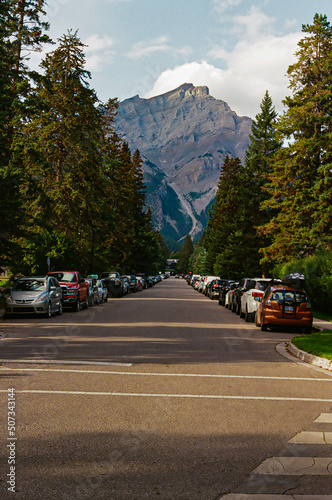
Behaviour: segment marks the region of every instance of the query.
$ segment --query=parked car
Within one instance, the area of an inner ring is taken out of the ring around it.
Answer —
[[[97,280],[94,278],[89,277],[84,280],[88,283],[89,287],[89,292],[88,303],[89,307],[99,304],[99,295],[97,285],[96,286]]]
[[[62,289],[63,307],[70,307],[74,311],[79,311],[81,306],[88,308],[89,290],[89,286],[87,282],[83,279],[79,272],[75,271],[54,271],[47,274],[57,279]]]
[[[206,295],[207,291],[207,287],[210,282],[215,279],[220,279],[220,277],[216,276],[206,276],[203,283],[202,293]]]
[[[264,292],[270,284],[274,283],[276,284],[281,283],[281,280],[271,280],[271,278],[256,278],[249,281],[245,290],[242,295],[241,300],[240,309],[240,317],[245,318],[245,321],[248,322],[253,321],[257,308],[258,301],[256,299],[260,297],[262,299]]]
[[[100,279],[104,280],[105,283],[107,287],[108,293],[108,297],[122,297],[123,295],[123,286],[122,281],[120,275],[120,273],[115,271],[110,271],[112,272],[102,272],[100,276]]]
[[[234,291],[238,286],[239,284],[239,282],[234,282],[230,287],[230,288],[226,294],[225,297],[225,301],[224,306],[229,309],[231,310],[232,308],[232,299]]]
[[[123,288],[123,294],[126,295],[130,293],[130,289],[129,280],[127,276],[123,275],[120,278],[122,282]]]
[[[239,284],[233,280],[229,280],[225,283],[224,283],[219,292],[218,301],[219,305],[226,306],[225,301],[226,303],[226,296],[229,291],[231,288],[231,287],[235,288],[235,283]]]
[[[127,276],[129,283],[130,291],[135,293],[136,291],[137,293],[137,283],[136,276],[134,275],[127,275]]]
[[[201,276],[198,280],[197,287],[197,291],[201,293],[202,293],[203,287],[205,276]]]
[[[102,303],[107,302],[108,298],[108,294],[107,287],[104,281],[103,280],[97,279],[96,281],[96,285],[98,292],[98,303]]]
[[[206,295],[212,300],[219,297],[219,293],[223,285],[227,283],[227,280],[223,279],[215,279],[211,281],[210,281],[208,285],[207,286],[207,290]]]
[[[239,281],[239,285],[235,288],[233,293],[232,296],[232,301],[231,308],[232,312],[234,312],[239,315],[241,310],[241,299],[244,292],[247,288],[249,282],[250,282],[251,278],[243,278]]]
[[[312,329],[313,316],[310,302],[304,289],[299,289],[281,284],[270,286],[266,289],[262,298],[257,297],[258,307],[255,316],[255,322],[256,326],[260,326],[262,331],[266,331],[270,327],[278,327],[283,326],[295,328],[298,332],[311,333]]]
[[[5,311],[5,315],[20,314],[40,314],[49,317],[54,313],[62,314],[62,290],[58,281],[54,277],[46,276],[31,276],[27,277],[23,277],[16,281],[13,287],[10,289],[8,297],[6,298]]]
[[[143,289],[143,279],[141,277],[137,276],[136,275],[137,291],[142,291]]]

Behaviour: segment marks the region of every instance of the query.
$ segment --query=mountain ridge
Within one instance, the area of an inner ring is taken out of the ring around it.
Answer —
[[[138,148],[142,156],[144,176],[147,187],[147,205],[151,206],[154,225],[163,235],[178,241],[183,239],[188,233],[194,238],[198,237],[203,231],[206,223],[208,210],[215,196],[220,173],[220,168],[226,156],[237,157],[244,161],[245,151],[248,144],[252,121],[250,117],[239,117],[226,103],[211,96],[207,86],[196,87],[190,83],[185,83],[173,90],[152,98],[142,98],[135,96],[119,103],[118,113],[115,123],[115,128],[121,139],[127,141],[132,152]]]

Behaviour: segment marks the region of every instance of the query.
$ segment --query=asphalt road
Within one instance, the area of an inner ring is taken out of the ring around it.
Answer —
[[[0,321],[0,414],[1,442],[0,499],[63,500],[69,499],[124,500],[158,499],[167,500],[215,500],[230,492],[244,491],[309,494],[326,494],[332,491],[332,476],[291,477],[277,476],[266,486],[248,486],[252,471],[268,458],[289,453],[293,456],[308,452],[307,448],[291,448],[288,441],[302,431],[318,430],[314,421],[320,414],[332,411],[332,376],[282,357],[275,349],[275,345],[292,338],[293,334],[285,332],[264,332],[195,291],[183,281],[171,278],[150,289],[76,313],[68,312],[50,319],[20,318]],[[323,451],[312,445],[311,452],[330,457],[331,447],[324,447]],[[10,477],[15,484],[15,494],[8,490]],[[11,458],[16,469],[10,471]],[[323,429],[332,431],[332,423]],[[15,389],[15,394],[8,394],[8,389]],[[8,430],[8,413],[12,429]]]

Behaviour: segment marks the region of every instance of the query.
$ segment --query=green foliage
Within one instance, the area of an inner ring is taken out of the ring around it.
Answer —
[[[187,274],[190,270],[190,258],[193,252],[193,243],[191,238],[190,235],[187,235],[184,242],[180,252],[179,255],[179,260],[177,264],[177,268],[178,272]]]
[[[331,236],[332,210],[332,147],[331,143],[332,123],[331,103],[332,97],[332,30],[326,16],[316,14],[312,25],[304,25],[302,30],[305,35],[298,45],[297,62],[288,68],[288,74],[293,95],[285,99],[286,110],[278,125],[279,138],[284,142],[284,147],[276,154],[268,186],[269,198],[262,206],[275,212],[273,217],[262,229],[263,234],[273,239],[271,245],[264,249],[265,261],[283,262],[314,253],[317,248],[326,246],[326,242]]]
[[[43,273],[47,271],[46,258],[50,256],[52,269],[61,268],[77,268],[83,273],[100,272],[110,267],[129,272],[156,272],[165,262],[165,249],[161,238],[152,227],[150,210],[145,210],[145,187],[143,181],[142,162],[138,150],[132,156],[127,144],[121,141],[114,132],[113,123],[117,108],[117,99],[112,99],[104,106],[98,106],[98,99],[93,89],[89,89],[90,74],[84,69],[85,63],[84,48],[76,33],[69,32],[59,39],[59,46],[42,61],[43,75],[34,74],[35,84],[24,95],[25,108],[21,108],[22,116],[14,123],[8,113],[0,116],[7,125],[7,134],[0,137],[3,144],[11,143],[1,158],[0,173],[1,188],[7,191],[0,198],[1,220],[0,235],[5,234],[6,245],[2,244],[3,261],[9,264],[13,270],[28,273],[34,272]],[[30,44],[30,34],[38,24],[38,12],[33,10],[38,5],[42,7],[43,1],[20,2],[30,6],[32,23],[26,30],[22,25],[21,44]],[[7,82],[4,77],[0,79],[2,102],[7,103],[6,91],[15,81],[15,65],[21,58],[13,58],[13,78]],[[46,39],[36,34],[36,46]],[[15,98],[23,100],[23,94],[17,91]],[[20,230],[10,231],[12,225]],[[14,105],[11,101],[8,110]],[[19,210],[15,210],[19,202]]]
[[[233,159],[226,156],[224,163],[221,170],[215,202],[211,209],[204,240],[204,246],[207,251],[205,263],[207,272],[211,274],[215,274],[229,279],[246,275],[261,274],[259,259],[259,239],[253,226],[252,215],[251,192],[246,169],[237,158]]]
[[[282,277],[293,272],[297,272],[306,275],[306,282],[305,287],[311,301],[313,308],[323,312],[332,313],[332,249],[318,250],[314,255],[303,258],[303,259],[291,261],[287,263],[281,264],[275,267],[274,272],[275,277]]]

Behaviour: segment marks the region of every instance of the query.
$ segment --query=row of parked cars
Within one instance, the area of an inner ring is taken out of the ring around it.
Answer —
[[[223,279],[217,276],[202,276],[190,274],[185,277],[188,283],[198,291],[208,296],[211,300],[217,299],[219,304],[242,317],[247,322],[253,322],[264,331],[271,327],[285,326],[294,328],[303,333],[311,333],[312,329],[313,316],[310,302],[304,288],[305,276],[296,273],[286,276],[282,279],[260,278],[243,278],[238,281]]]
[[[131,293],[135,293],[153,286],[162,279],[160,275],[150,277],[143,275],[122,275],[116,272],[104,272],[100,276],[93,274],[83,278],[78,271],[52,271],[43,276],[26,276],[15,280],[14,285],[8,289],[5,305],[5,316],[17,314],[38,314],[50,317],[55,313],[62,314],[64,308],[68,308],[73,311],[78,311],[82,308],[87,308],[107,301],[109,297],[119,297]]]

